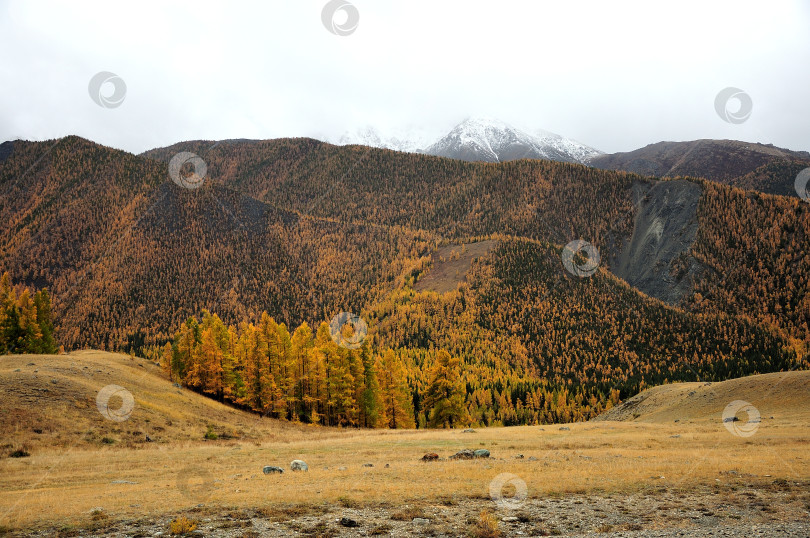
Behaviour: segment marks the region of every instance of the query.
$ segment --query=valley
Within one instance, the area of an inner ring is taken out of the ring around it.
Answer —
[[[0,223],[0,538],[321,538],[356,537],[521,538],[549,536],[627,538],[808,538],[810,529],[810,142],[806,128],[810,5],[806,2],[499,2],[364,2],[353,0],[136,3],[0,0]]]
[[[465,430],[364,431],[296,425],[230,409],[185,389],[176,389],[150,361],[89,350],[61,356],[5,356],[0,363],[0,388],[5,396],[0,418],[5,442],[29,448],[30,457],[0,459],[0,501],[6,533],[14,535],[107,536],[166,533],[171,522],[182,516],[197,523],[206,535],[250,536],[390,534],[398,536],[475,533],[482,511],[493,514],[503,535],[635,532],[639,536],[669,536],[667,528],[701,536],[710,532],[742,533],[751,525],[800,537],[805,532],[810,499],[807,495],[808,372],[777,373],[711,384],[691,383],[668,385],[640,394],[643,404],[634,406],[638,415],[609,413],[603,420],[583,423]],[[749,398],[763,416],[756,437],[731,435],[720,416],[728,399]],[[126,388],[134,396],[134,405],[126,421],[109,421],[96,408],[97,391],[110,382]],[[487,448],[490,458],[453,461],[449,456],[464,448]],[[305,460],[310,470],[296,473],[288,469],[293,458]],[[262,474],[266,464],[285,468],[284,474]],[[209,423],[221,436],[213,441],[204,438]],[[439,453],[439,462],[419,461],[427,452]],[[358,522],[359,528],[343,527],[341,517]],[[32,391],[37,392],[36,405],[26,403]],[[494,499],[491,495],[492,485],[503,488]],[[13,387],[32,387],[19,393]]]

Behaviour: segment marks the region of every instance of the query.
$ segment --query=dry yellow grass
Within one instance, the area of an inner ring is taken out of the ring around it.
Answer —
[[[54,524],[88,524],[93,507],[101,507],[111,519],[174,513],[202,504],[214,510],[244,507],[275,509],[285,505],[438,503],[466,498],[489,498],[491,482],[506,472],[525,482],[529,498],[580,492],[620,492],[660,486],[688,489],[696,485],[734,482],[743,474],[747,481],[769,483],[778,478],[806,480],[810,474],[807,390],[788,398],[785,388],[807,386],[807,372],[793,373],[778,387],[780,398],[762,400],[762,423],[755,435],[746,438],[730,434],[719,419],[724,403],[709,416],[683,414],[679,422],[598,422],[571,424],[563,431],[560,425],[481,429],[472,434],[459,431],[350,431],[287,424],[256,418],[184,390],[180,393],[165,380],[125,356],[86,351],[61,357],[0,357],[3,441],[7,445],[28,443],[31,457],[0,459],[0,525],[15,528]],[[54,376],[70,395],[65,403],[57,390],[30,409],[29,421],[10,432],[7,409],[19,405],[21,396],[8,388],[23,382],[14,370],[30,362],[38,364],[38,376]],[[130,388],[137,404],[127,422],[105,420],[95,408],[95,393],[109,382]],[[107,446],[97,441],[98,432],[88,436],[87,429],[113,428],[107,434],[130,440],[129,431],[142,431],[170,419],[173,425],[157,431],[156,443],[128,441]],[[488,448],[494,457],[488,460],[419,462],[425,452],[437,452],[445,459],[460,448]],[[202,441],[206,423],[241,432],[247,440]],[[70,382],[74,373],[52,371],[60,362],[80,370],[91,364],[111,374]],[[54,429],[45,440],[35,440],[45,434],[30,434],[23,429],[42,422]],[[289,472],[291,459],[304,459],[311,467],[308,473]],[[282,475],[262,475],[263,465],[278,465],[288,470]],[[751,377],[749,387],[771,382]]]
[[[712,420],[720,417],[725,406],[734,401],[750,402],[760,413],[765,424],[772,418],[782,423],[799,421],[806,423],[810,420],[810,370],[766,374],[712,383],[676,383],[651,388],[628,400],[622,405],[604,414],[598,420],[635,420],[641,422],[662,423],[689,420]]]
[[[465,244],[462,250],[462,245],[449,245],[439,248],[437,252],[433,254],[433,265],[419,280],[413,288],[417,291],[433,291],[439,293],[445,293],[455,290],[461,282],[463,282],[475,258],[486,255],[497,243],[493,240],[488,240]]]

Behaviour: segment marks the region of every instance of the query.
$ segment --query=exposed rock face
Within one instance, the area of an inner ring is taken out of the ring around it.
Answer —
[[[685,180],[656,181],[652,184],[639,182],[635,185],[637,208],[632,236],[623,246],[619,254],[611,259],[610,266],[613,273],[648,295],[675,305],[691,291],[694,278],[702,268],[688,253],[698,229],[697,210],[702,191],[700,184]]]

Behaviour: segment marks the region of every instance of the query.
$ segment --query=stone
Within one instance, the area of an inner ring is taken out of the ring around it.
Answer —
[[[524,455],[522,454],[518,454],[514,457],[517,459],[524,459]]]
[[[464,449],[449,457],[454,460],[461,459],[473,459],[476,457],[474,451],[470,449]]]
[[[462,433],[476,433],[476,430],[472,429],[473,428],[464,429]]]
[[[342,466],[338,467],[339,472],[340,471],[344,471],[347,470],[347,467],[345,466]]]
[[[430,523],[430,519],[417,517],[412,519],[412,523],[417,524],[428,524]]]
[[[519,518],[515,516],[506,516],[501,519],[501,521],[506,522],[515,522],[519,521]]]
[[[290,465],[291,470],[294,471],[308,471],[308,466],[304,461],[300,460],[293,460]]]
[[[474,457],[477,458],[489,458],[490,456],[490,451],[486,449],[478,449],[474,451]]]
[[[276,466],[264,466],[263,468],[263,472],[266,476],[268,474],[275,473],[281,474],[285,471],[281,468]]]
[[[343,517],[339,519],[339,524],[344,527],[353,528],[359,527],[360,525],[357,521],[347,517]]]
[[[420,459],[423,461],[437,461],[439,458],[438,454],[434,453],[427,453]]]
[[[363,466],[366,467],[372,467],[375,466],[371,463],[364,463]]]
[[[561,431],[570,431],[570,428],[566,426],[562,426],[558,429]]]

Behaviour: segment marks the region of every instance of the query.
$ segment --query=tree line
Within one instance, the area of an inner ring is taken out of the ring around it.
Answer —
[[[162,363],[171,379],[199,392],[273,418],[332,426],[376,428],[415,428],[414,394],[403,360],[392,349],[373,351],[370,340],[365,340],[359,348],[351,349],[338,345],[327,323],[322,322],[314,332],[305,321],[292,332],[263,311],[257,323],[242,322],[237,326],[226,326],[217,315],[204,310],[201,320],[193,316],[184,322],[171,341],[164,345]],[[439,427],[465,424],[464,388],[460,381],[460,361],[445,351],[438,353],[436,364],[431,370],[431,381],[419,400],[424,425]],[[347,324],[341,330],[350,332],[352,328]]]

